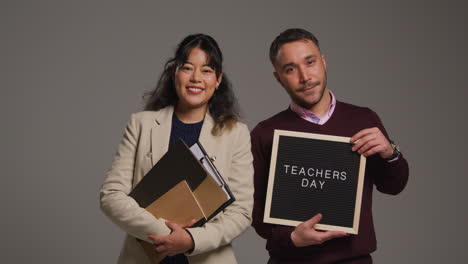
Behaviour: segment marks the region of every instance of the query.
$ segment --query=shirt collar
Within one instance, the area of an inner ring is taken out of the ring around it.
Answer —
[[[336,99],[334,95],[331,91],[327,91],[330,93],[331,98],[331,102],[325,114],[320,118],[310,111],[300,106],[293,101],[291,103],[290,107],[292,111],[293,111],[305,120],[311,122],[315,124],[322,125],[326,123],[331,117],[334,111],[336,104]]]

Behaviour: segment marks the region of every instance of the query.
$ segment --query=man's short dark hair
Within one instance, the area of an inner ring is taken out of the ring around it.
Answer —
[[[298,28],[292,28],[286,30],[279,34],[271,44],[270,49],[269,55],[271,63],[275,65],[276,58],[278,54],[278,52],[282,45],[292,42],[300,40],[311,40],[320,50],[318,39],[310,32],[306,30]]]

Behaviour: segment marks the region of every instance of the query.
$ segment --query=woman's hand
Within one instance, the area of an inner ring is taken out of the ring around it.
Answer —
[[[166,221],[166,225],[172,230],[170,234],[165,236],[161,236],[153,235],[148,236],[155,244],[154,249],[159,253],[164,256],[173,256],[182,253],[188,252],[193,250],[194,244],[191,236],[185,228],[187,228],[191,226],[197,221],[193,220],[183,226],[180,226],[175,223],[169,222],[171,221]]]

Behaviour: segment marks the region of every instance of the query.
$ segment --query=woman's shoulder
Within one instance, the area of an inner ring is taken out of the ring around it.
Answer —
[[[172,108],[168,107],[162,109],[154,111],[153,110],[149,110],[137,112],[132,114],[131,116],[131,120],[136,121],[134,122],[141,123],[154,122],[159,120],[168,116],[172,116]]]
[[[231,126],[230,128],[225,128],[222,134],[222,135],[230,137],[234,135],[238,137],[240,136],[243,137],[246,135],[249,135],[250,132],[249,131],[247,124],[239,120],[236,120]]]
[[[243,131],[247,130],[247,131],[249,130],[247,124],[239,120],[238,119],[235,123],[233,128],[240,130],[244,130]]]
[[[131,118],[136,120],[139,121],[155,119],[159,111],[139,111],[141,112],[136,112],[131,115]]]

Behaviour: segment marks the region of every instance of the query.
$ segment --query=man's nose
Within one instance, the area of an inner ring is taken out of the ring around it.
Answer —
[[[304,67],[299,67],[298,71],[300,79],[300,82],[303,83],[304,83],[310,80],[310,75],[307,70],[308,69],[302,68]]]

